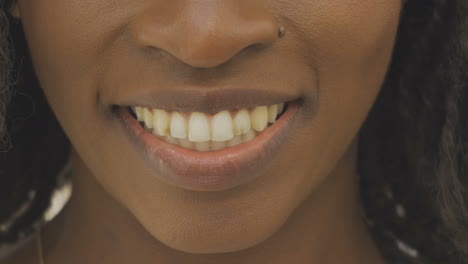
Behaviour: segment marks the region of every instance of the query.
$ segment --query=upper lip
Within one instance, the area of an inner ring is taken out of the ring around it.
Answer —
[[[215,113],[224,110],[246,108],[265,105],[266,106],[296,100],[300,96],[292,91],[281,92],[268,90],[257,88],[233,87],[215,87],[209,89],[191,86],[189,87],[179,87],[168,90],[160,90],[148,89],[131,95],[117,104],[121,106],[138,106],[171,111],[194,112]]]

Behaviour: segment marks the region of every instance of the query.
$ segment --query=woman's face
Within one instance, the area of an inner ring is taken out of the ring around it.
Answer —
[[[19,0],[19,11],[37,75],[50,104],[83,163],[105,190],[133,214],[151,235],[170,247],[187,252],[228,252],[250,247],[261,242],[277,231],[300,204],[321,188],[352,144],[380,89],[390,62],[402,3],[398,1],[380,0],[228,0],[221,1],[165,0]],[[287,102],[285,113],[274,123],[264,130],[267,109],[258,106],[269,106]],[[157,127],[145,129],[128,113],[131,106],[149,107],[154,115],[147,115],[148,125]],[[278,37],[278,27],[284,27],[284,36]],[[168,140],[185,146],[176,146]]]

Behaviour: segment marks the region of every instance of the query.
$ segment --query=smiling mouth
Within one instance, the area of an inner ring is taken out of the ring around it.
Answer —
[[[120,127],[137,152],[160,180],[187,190],[198,191],[219,191],[229,189],[259,177],[265,169],[287,144],[287,139],[293,133],[301,103],[299,99],[279,104],[244,108],[233,110],[223,110],[216,113],[206,114],[201,112],[165,111],[158,109],[136,106],[120,106],[115,109],[120,121]]]
[[[183,148],[201,152],[220,150],[242,144],[251,141],[260,133],[272,125],[281,117],[288,105],[287,102],[265,106],[261,106],[231,110],[225,110],[210,114],[199,112],[168,111],[146,107],[134,106],[130,108],[134,118],[138,120],[145,131],[153,135],[166,142],[177,145]]]

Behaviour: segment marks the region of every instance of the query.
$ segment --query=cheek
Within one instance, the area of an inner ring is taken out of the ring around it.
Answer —
[[[331,108],[332,112],[341,111],[341,115],[329,118],[337,122],[359,124],[365,118],[381,87],[390,63],[399,21],[400,7],[397,1],[348,1],[351,6],[341,5],[335,9],[335,19],[329,21],[330,29],[321,32],[328,32],[327,36],[320,39],[318,54],[318,64],[321,93],[320,101],[323,106]]]
[[[103,112],[98,109],[99,92],[95,82],[99,75],[107,54],[102,48],[111,34],[111,29],[118,27],[112,23],[120,23],[123,19],[113,19],[110,14],[117,16],[125,15],[124,10],[114,13],[105,11],[105,3],[110,1],[94,0],[66,0],[19,0],[19,5],[22,23],[37,77],[50,105],[68,136],[77,145],[93,150],[100,139],[94,134],[88,131],[99,131],[105,128],[100,115]]]
[[[285,9],[297,16],[296,24],[292,28],[307,40],[304,47],[307,64],[316,70],[317,84],[319,88],[317,112],[309,111],[307,120],[312,120],[301,131],[301,135],[293,140],[296,155],[289,156],[306,156],[310,159],[297,159],[289,164],[289,168],[296,168],[294,174],[301,174],[300,170],[312,172],[301,180],[308,182],[299,182],[298,189],[317,185],[318,181],[323,180],[331,171],[357,134],[380,90],[390,63],[398,26],[401,4],[397,1],[355,0],[345,0],[341,1],[313,1],[309,2],[301,1],[303,5],[309,5],[308,13]]]
[[[306,54],[308,62],[313,63],[315,67],[322,71],[332,71],[335,67],[342,68],[352,66],[352,70],[367,70],[377,67],[382,68],[389,58],[398,26],[401,7],[401,1],[370,0],[312,1],[298,0],[301,2],[292,7],[284,6],[278,6],[288,14],[295,17],[291,29],[307,43]]]
[[[334,72],[349,73],[342,78],[353,76],[362,78],[366,77],[372,79],[382,79],[382,76],[388,67],[393,48],[399,20],[400,6],[396,1],[386,1],[394,3],[385,3],[381,1],[361,1],[360,4],[355,4],[354,10],[352,6],[340,5],[334,12],[334,19],[322,24],[321,32],[326,35],[320,39],[317,45],[321,49],[317,51],[319,57],[320,69],[325,72],[336,71]],[[334,76],[338,79],[343,79],[339,76]]]
[[[111,5],[113,1],[105,0],[69,0],[65,1],[59,0],[19,0],[20,9],[22,22],[33,60],[34,66],[40,81],[47,94],[51,94],[49,99],[55,104],[55,97],[77,99],[84,95],[98,92],[90,90],[95,86],[85,84],[98,76],[110,48],[114,31],[119,30],[128,13],[129,9],[121,8],[113,10]],[[122,7],[129,0],[119,0],[117,6]],[[87,91],[84,87],[88,87]]]
[[[92,71],[95,67],[89,68],[90,64],[88,58],[91,52],[84,46],[80,44],[84,41],[86,37],[83,31],[76,22],[75,14],[80,12],[70,10],[73,6],[73,1],[65,1],[49,0],[43,1],[25,0],[20,2],[21,18],[26,37],[32,57],[35,70],[41,84],[51,104],[60,108],[64,101],[73,96],[77,101],[81,101],[80,97],[84,96],[92,91],[85,91],[82,87],[92,87],[83,85],[87,80],[83,78],[85,71]],[[96,41],[90,38],[88,46],[94,46]]]
[[[371,0],[344,0],[340,1],[317,1],[307,10],[318,10],[312,14],[301,13],[298,17],[296,26],[303,32],[307,32],[306,36],[308,45],[307,60],[316,70],[320,96],[320,112],[330,108],[331,113],[325,112],[329,117],[323,122],[340,122],[347,123],[363,119],[366,115],[381,87],[390,63],[398,27],[401,7],[400,1]],[[300,25],[301,21],[308,21]],[[340,115],[335,116],[339,111]]]

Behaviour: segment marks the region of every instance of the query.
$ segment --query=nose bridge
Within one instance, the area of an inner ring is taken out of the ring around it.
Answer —
[[[163,50],[192,67],[202,68],[213,67],[227,62],[243,50],[254,45],[269,46],[278,38],[278,25],[275,18],[268,8],[260,2],[264,0],[227,0],[223,1],[217,0],[158,0],[158,5],[148,9],[136,19],[132,32],[135,41],[141,48],[154,48]]]

